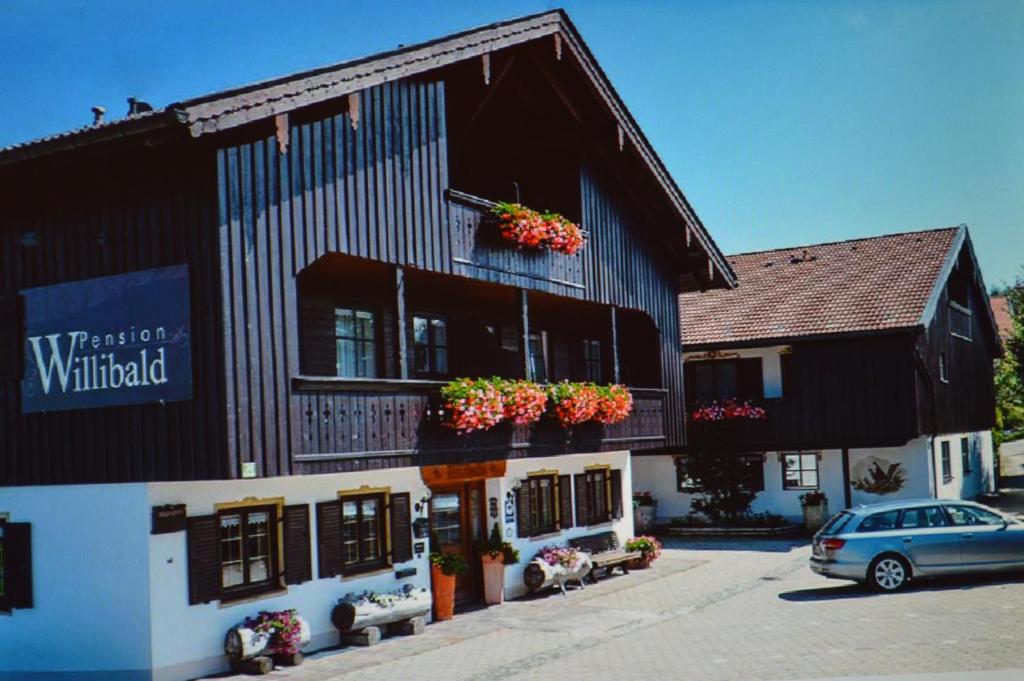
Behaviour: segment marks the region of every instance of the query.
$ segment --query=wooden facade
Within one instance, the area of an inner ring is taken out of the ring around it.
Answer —
[[[194,398],[189,402],[22,415],[17,378],[0,376],[0,485],[239,478],[246,463],[261,477],[575,452],[678,446],[684,442],[682,359],[675,299],[681,286],[729,286],[729,269],[601,75],[564,15],[558,12],[526,20],[521,35],[505,24],[483,79],[479,61],[437,42],[434,69],[380,80],[357,90],[308,98],[244,122],[209,98],[180,103],[157,123],[120,140],[55,149],[48,141],[39,159],[20,149],[0,156],[6,212],[0,219],[0,300],[15,301],[20,289],[179,263],[190,265]],[[486,314],[516,339],[502,357],[474,354],[468,331],[461,336],[466,372],[528,377],[526,330],[544,330],[552,348],[550,378],[579,378],[579,359],[566,349],[585,337],[600,341],[603,382],[623,381],[635,393],[636,413],[617,426],[505,428],[464,438],[439,427],[436,380],[415,380],[410,363],[409,314],[438,310],[479,325]],[[493,201],[510,199],[512,185],[581,222],[589,241],[578,256],[524,252],[494,241],[488,217]],[[347,298],[373,305],[381,328],[380,369],[371,381],[340,380],[330,374],[330,306]],[[474,197],[481,167],[493,165],[483,140],[497,148],[506,143],[525,154],[487,177],[499,194]],[[224,94],[223,102],[248,102],[286,87],[278,82],[263,90]],[[560,160],[549,168],[530,159],[551,147]],[[460,50],[476,44],[464,36],[448,41]],[[369,60],[337,71],[374,70]],[[0,338],[19,338],[21,333],[4,328]],[[472,186],[452,186],[455,177]]]

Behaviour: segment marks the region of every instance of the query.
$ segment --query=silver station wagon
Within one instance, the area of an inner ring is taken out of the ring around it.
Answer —
[[[890,502],[855,507],[837,514],[814,536],[810,566],[815,573],[828,577],[853,580],[889,592],[901,589],[909,580],[924,577],[1009,570],[1024,570],[1024,523],[980,504],[968,501],[927,499]]]

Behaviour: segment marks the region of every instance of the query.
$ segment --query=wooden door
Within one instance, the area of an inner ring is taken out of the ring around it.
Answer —
[[[470,567],[467,571],[457,577],[455,598],[457,608],[478,602],[482,597],[482,578],[480,561],[476,552],[476,544],[485,538],[485,505],[483,480],[455,485],[433,488],[430,504],[430,524],[432,536],[437,538],[441,552],[461,554]]]

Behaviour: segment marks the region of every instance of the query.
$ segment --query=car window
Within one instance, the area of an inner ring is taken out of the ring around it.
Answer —
[[[839,534],[842,530],[844,526],[848,524],[853,515],[844,511],[837,514],[830,519],[823,527],[821,531],[821,535],[830,535]]]
[[[904,529],[915,529],[937,527],[942,527],[947,524],[944,516],[940,508],[936,507],[929,507],[905,509],[899,526]]]
[[[979,508],[966,506],[947,506],[947,510],[954,525],[959,526],[982,525],[1001,525],[1003,521],[1002,517],[994,513]]]
[[[896,528],[898,518],[900,514],[900,509],[873,514],[866,517],[857,528],[857,532],[871,532],[891,530]]]

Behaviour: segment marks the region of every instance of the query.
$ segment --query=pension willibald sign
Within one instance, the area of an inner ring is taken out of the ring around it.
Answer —
[[[181,265],[23,290],[25,318],[24,377],[22,383],[22,413],[54,411],[185,400],[192,398],[191,348],[188,265]]]

